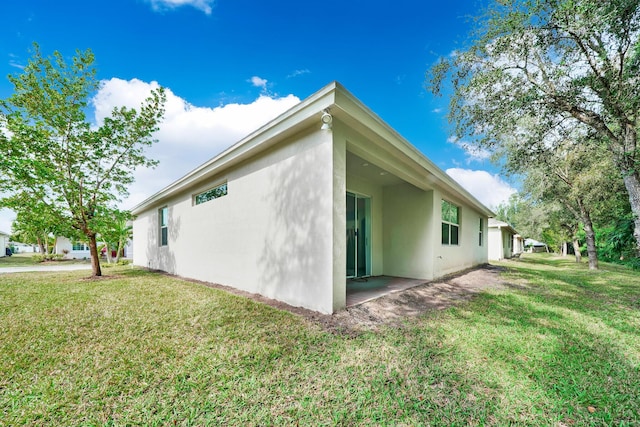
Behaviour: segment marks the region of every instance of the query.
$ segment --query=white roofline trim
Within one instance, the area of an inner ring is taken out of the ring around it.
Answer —
[[[457,192],[468,202],[489,218],[496,215],[472,195],[365,105],[339,83],[334,81],[223,151],[131,209],[132,214],[137,214],[173,195],[185,190],[191,186],[266,149],[291,134],[317,116],[319,125],[319,116],[325,108],[333,109],[332,114],[336,115],[344,114],[361,123],[366,119],[369,125],[373,123],[375,127],[372,131],[419,166],[435,177],[440,188]]]

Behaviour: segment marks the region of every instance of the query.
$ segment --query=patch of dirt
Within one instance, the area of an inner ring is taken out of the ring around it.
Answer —
[[[388,294],[376,299],[348,308],[332,315],[327,315],[302,308],[291,306],[285,303],[225,286],[187,279],[211,287],[224,290],[235,294],[244,296],[282,310],[286,310],[303,317],[309,321],[318,325],[329,332],[355,336],[366,330],[374,330],[381,325],[390,324],[400,324],[403,319],[420,315],[433,310],[441,310],[470,299],[475,295],[487,289],[502,289],[513,286],[500,277],[500,273],[507,270],[503,267],[493,266],[489,264],[440,278],[435,281],[425,283],[406,290]]]
[[[477,294],[487,289],[502,289],[512,286],[500,277],[500,273],[507,269],[501,267],[486,265],[479,267],[422,284],[406,290],[388,294],[376,299],[348,308],[330,316],[326,316],[322,319],[317,319],[327,330],[338,333],[354,334],[362,331],[375,329],[379,326],[392,324],[399,325],[405,318],[418,316],[427,312],[435,310],[441,310],[470,299]]]

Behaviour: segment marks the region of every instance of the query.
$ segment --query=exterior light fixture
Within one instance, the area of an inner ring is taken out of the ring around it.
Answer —
[[[332,116],[329,112],[328,109],[325,109],[321,117],[322,127],[321,125],[321,130],[326,130],[331,129],[333,120]]]

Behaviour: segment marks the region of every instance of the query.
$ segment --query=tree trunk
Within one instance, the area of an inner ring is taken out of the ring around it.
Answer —
[[[40,249],[40,253],[43,255],[46,255],[46,251],[45,248],[44,243],[41,238],[38,237],[37,239],[37,243]]]
[[[115,262],[117,264],[120,260],[123,248],[122,242],[120,240],[118,243]]]
[[[573,242],[573,246],[574,252],[576,259],[576,263],[580,263],[581,261],[581,254],[579,241],[576,239],[574,239]]]
[[[112,259],[111,248],[109,244],[110,243],[105,242],[104,244],[105,250],[105,255],[108,263],[110,264],[112,263]]]
[[[588,212],[580,202],[580,209],[584,223],[583,226],[586,236],[587,250],[589,265],[589,269],[594,270],[598,269],[598,264],[595,233],[593,229],[593,225],[591,220],[589,210]]]
[[[566,241],[565,240],[562,244],[561,249],[561,255],[564,257],[566,257],[568,253],[568,251],[567,246],[568,246]]]
[[[623,178],[627,191],[633,215],[634,215],[634,235],[636,242],[636,254],[640,257],[640,179],[638,173],[626,173]]]
[[[89,246],[91,259],[92,269],[92,276],[96,277],[98,276],[102,276],[100,264],[99,255],[97,248],[96,235],[91,233],[88,237],[89,239]]]

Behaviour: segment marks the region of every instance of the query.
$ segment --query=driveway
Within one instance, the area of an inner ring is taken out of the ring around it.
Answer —
[[[0,274],[7,273],[39,272],[49,272],[66,271],[87,270],[91,270],[91,264],[79,264],[57,265],[40,265],[17,267],[0,267]]]

